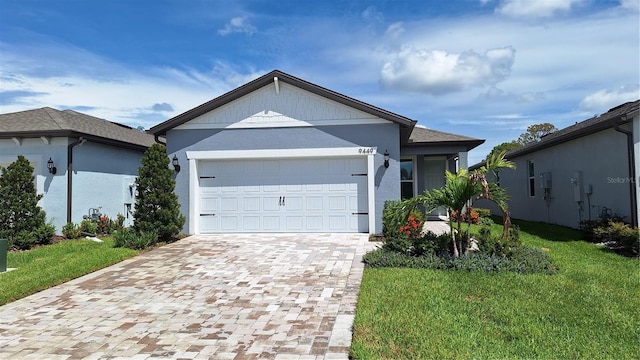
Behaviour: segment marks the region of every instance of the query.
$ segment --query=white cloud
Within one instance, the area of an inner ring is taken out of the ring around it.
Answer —
[[[384,22],[384,16],[382,12],[378,11],[377,7],[375,6],[368,6],[362,13],[362,18],[367,21],[373,23],[380,23]]]
[[[408,91],[421,92],[433,94],[441,94],[453,92],[473,87],[481,87],[494,85],[502,81],[509,76],[515,59],[515,49],[509,47],[490,49],[481,55],[471,50],[460,53],[450,53],[444,50],[434,50],[416,49],[412,47],[405,47],[390,61],[384,64],[381,71],[381,82],[384,87]]]
[[[621,8],[631,10],[636,12],[640,10],[640,0],[620,0],[620,6]]]
[[[123,66],[112,60],[63,44],[56,43],[49,46],[41,44],[30,46],[1,46],[3,60],[0,74],[0,114],[38,108],[47,106],[62,109],[71,108],[94,116],[129,125],[149,127],[203,103],[234,88],[243,76],[233,73],[232,67],[225,67],[223,75],[216,67],[207,73],[190,69],[162,68],[147,68],[139,69]],[[68,67],[69,59],[83,66]],[[37,59],[47,59],[45,70]]]
[[[585,0],[502,0],[501,5],[496,10],[496,12],[506,16],[517,18],[546,18],[551,17],[559,13],[565,13],[571,10],[573,6],[578,5]]]
[[[640,87],[636,85],[637,86],[627,86],[614,90],[603,89],[588,95],[581,101],[579,106],[581,110],[592,112],[604,112],[613,107],[622,104],[626,102],[638,100],[640,97]]]
[[[257,30],[257,28],[249,23],[246,16],[241,17],[235,17],[231,19],[229,23],[225,24],[224,28],[218,30],[218,34],[224,36],[228,35],[232,33],[242,33],[250,35],[254,34]]]
[[[392,24],[386,29],[385,36],[392,38],[397,38],[404,33],[405,30],[402,22],[397,22]]]

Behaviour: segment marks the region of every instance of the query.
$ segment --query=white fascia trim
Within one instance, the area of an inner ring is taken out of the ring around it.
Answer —
[[[246,159],[291,158],[348,157],[353,157],[373,155],[377,153],[377,147],[344,147],[342,148],[314,148],[292,149],[271,149],[249,150],[225,150],[203,151],[186,151],[186,157],[190,160],[223,160]]]
[[[368,214],[369,234],[375,234],[376,226],[376,218],[375,195],[375,179],[374,175],[375,171],[375,166],[374,162],[375,158],[374,154],[369,154],[367,157],[367,180],[368,202]]]
[[[189,205],[189,233],[194,234],[200,234],[198,209],[200,208],[200,191],[198,179],[199,179],[198,175],[197,162],[195,159],[189,159]]]
[[[324,119],[302,120],[283,118],[277,119],[259,118],[229,123],[189,122],[179,125],[174,129],[181,130],[226,129],[241,129],[264,128],[295,127],[330,126],[341,125],[353,125],[376,124],[387,124],[389,121],[377,118],[363,118],[341,119]]]

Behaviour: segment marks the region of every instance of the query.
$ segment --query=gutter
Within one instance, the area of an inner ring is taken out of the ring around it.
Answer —
[[[625,134],[627,138],[628,163],[629,183],[629,187],[631,198],[631,225],[634,229],[638,227],[637,201],[636,186],[636,177],[634,163],[635,165],[635,158],[633,146],[633,132],[625,129],[620,128],[621,123],[628,119],[625,113],[621,117],[621,121],[622,122],[614,125],[614,129],[619,132]]]
[[[155,142],[165,146],[166,148],[166,141],[164,142],[161,141],[159,137],[160,135],[158,134],[154,134],[154,138]]]
[[[76,141],[68,145],[67,154],[67,223],[72,222],[72,190],[73,168],[73,148],[78,145],[80,145],[87,141],[84,137],[79,137]]]

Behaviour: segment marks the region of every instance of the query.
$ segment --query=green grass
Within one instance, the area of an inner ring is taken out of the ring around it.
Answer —
[[[109,237],[104,239],[102,244],[88,240],[69,240],[23,252],[12,252],[8,254],[7,266],[16,270],[0,274],[0,306],[7,303],[70,280],[92,272],[118,262],[137,254],[138,251],[122,248],[113,248],[113,238]]]
[[[580,233],[570,229],[541,223],[517,222],[521,229],[521,239],[525,245],[547,249],[554,262],[561,267],[556,275],[522,275],[511,273],[494,273],[387,268],[365,269],[357,305],[351,356],[359,359],[640,359],[640,260],[620,256],[589,243],[579,241]],[[501,231],[496,224],[492,230]]]

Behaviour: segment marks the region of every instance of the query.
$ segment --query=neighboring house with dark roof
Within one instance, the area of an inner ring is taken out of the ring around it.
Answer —
[[[225,232],[352,232],[379,233],[382,229],[382,212],[385,201],[407,197],[444,184],[444,171],[467,167],[467,152],[485,141],[418,127],[416,121],[343,95],[276,70],[238,88],[151,128],[149,133],[166,138],[167,152],[178,159],[181,169],[176,178],[176,188],[182,211],[187,217],[184,232],[191,234]]]
[[[518,165],[516,170],[504,170],[499,175],[499,184],[507,190],[510,197],[509,207],[512,218],[552,223],[577,228],[580,220],[596,219],[604,213],[617,214],[625,217],[626,221],[637,227],[639,210],[638,201],[639,196],[638,179],[640,175],[640,135],[639,100],[617,106],[602,114],[557,131],[545,136],[539,141],[508,152],[505,157]]]
[[[55,225],[57,233],[61,233],[62,227],[69,221],[79,223],[93,208],[114,219],[119,212],[127,217],[126,224],[132,224],[131,212],[134,204],[135,185],[133,186],[141,158],[145,150],[154,143],[154,138],[146,132],[70,110],[61,111],[51,108],[44,108],[12,113],[0,114],[0,166],[5,167],[17,159],[17,155],[24,155],[34,168],[37,192],[44,195],[40,203],[47,215],[47,220]],[[49,159],[55,169],[48,170]]]

